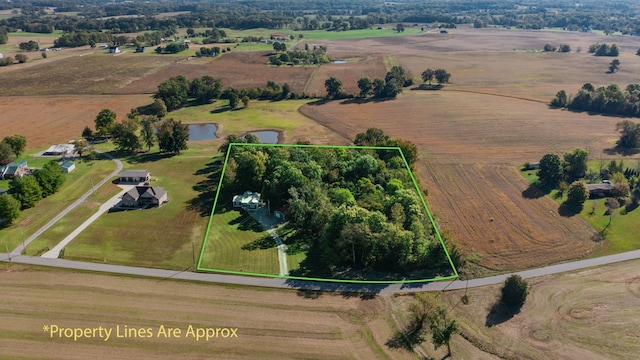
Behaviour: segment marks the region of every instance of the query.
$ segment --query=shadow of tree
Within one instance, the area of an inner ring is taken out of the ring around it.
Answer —
[[[558,211],[559,214],[564,217],[571,217],[576,215],[580,213],[583,209],[583,204],[578,204],[570,203],[565,201],[565,202],[560,205]]]
[[[276,247],[276,243],[274,239],[269,235],[246,244],[241,247],[242,250],[246,250],[251,251],[261,249],[270,249]]]
[[[204,168],[195,171],[195,175],[206,175],[205,179],[199,182],[192,187],[194,190],[198,192],[198,195],[187,202],[188,206],[187,207],[188,210],[195,210],[199,212],[201,216],[210,216],[212,211],[218,185],[222,169],[222,162],[220,159],[216,159],[206,164]]]
[[[639,207],[639,204],[637,203],[629,203],[631,204],[627,204],[625,207],[626,212],[628,213],[633,211]]]
[[[603,152],[608,155],[614,155],[631,156],[636,154],[640,152],[640,149],[636,148],[631,148],[616,146],[617,147],[603,149]]]
[[[485,326],[490,327],[503,323],[509,320],[514,316],[520,312],[521,308],[509,306],[498,300],[491,308],[489,312],[486,317]]]
[[[138,154],[134,156],[128,156],[127,161],[132,164],[140,164],[144,163],[153,162],[169,158],[174,156],[177,154],[169,153],[165,153],[156,152],[152,153]]]
[[[549,193],[550,191],[545,193],[545,192],[540,189],[539,187],[534,184],[530,184],[529,187],[522,192],[522,196],[525,198],[530,199],[537,199],[543,197]]]
[[[229,222],[229,225],[238,225],[238,230],[245,231],[261,232],[264,231],[263,226],[249,215],[245,214],[238,217]]]

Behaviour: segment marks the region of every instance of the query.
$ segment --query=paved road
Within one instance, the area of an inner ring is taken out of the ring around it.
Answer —
[[[11,255],[10,261],[7,253],[0,253],[0,261],[8,261],[18,263],[103,272],[169,279],[177,279],[206,282],[293,289],[333,291],[364,292],[379,293],[385,295],[426,291],[441,291],[476,287],[502,283],[510,274],[506,274],[462,281],[458,280],[426,283],[379,285],[303,281],[277,278],[267,278],[209,273],[184,272],[167,270],[82,262],[59,259]],[[515,273],[525,278],[529,278],[555,274],[626,261],[640,259],[640,250],[555,265]]]
[[[121,197],[128,191],[132,189],[135,185],[118,185],[123,190],[103,204],[100,207],[96,213],[95,213],[78,227],[70,234],[66,237],[52,249],[42,255],[42,257],[49,258],[58,258],[61,250],[92,223],[102,215],[115,206],[121,201]]]
[[[23,242],[11,252],[11,256],[16,256],[22,253],[22,252],[30,243],[47,230],[63,217],[78,206],[88,198],[93,192],[115,176],[120,173],[123,167],[122,162],[119,160],[106,153],[101,153],[106,157],[114,161],[117,166],[116,170],[111,173],[97,184],[96,184],[86,193],[79,198],[69,206],[63,210],[41,228]]]

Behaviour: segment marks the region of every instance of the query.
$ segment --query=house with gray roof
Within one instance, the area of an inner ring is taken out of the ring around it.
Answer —
[[[135,208],[137,207],[160,206],[167,202],[168,202],[168,196],[166,191],[164,188],[157,186],[136,186],[124,194],[121,201],[120,206],[123,207]]]
[[[246,191],[241,195],[235,195],[233,198],[233,206],[236,207],[241,208],[248,211],[253,211],[258,209],[260,204],[260,200],[261,196],[260,193],[248,191]]]
[[[150,178],[150,172],[146,170],[129,170],[122,172],[119,176],[119,183],[134,183],[138,184],[147,182]]]
[[[0,169],[0,178],[5,180],[14,178],[15,177],[22,177],[28,173],[28,169],[27,162],[25,160],[18,162],[13,162],[1,168]]]

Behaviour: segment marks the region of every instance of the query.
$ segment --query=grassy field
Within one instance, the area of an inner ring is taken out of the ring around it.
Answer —
[[[98,160],[83,162],[76,162],[76,170],[66,175],[67,178],[61,189],[56,193],[38,202],[35,207],[23,211],[19,218],[15,220],[13,225],[0,230],[0,247],[5,251],[7,247],[11,250],[15,248],[22,241],[31,235],[54,217],[58,213],[64,209],[85,193],[90,190],[92,185],[91,181],[98,182],[115,169],[115,164],[110,160],[100,159]],[[28,163],[32,161],[27,157]]]
[[[231,210],[226,212],[221,209],[225,206],[219,206],[212,219],[208,236],[200,267],[212,270],[224,270],[237,272],[272,275],[278,275],[279,269],[278,252],[275,246],[275,242],[259,223],[243,211]],[[219,204],[227,199],[221,195],[218,200]],[[249,247],[253,249],[244,249]]]
[[[193,265],[194,253],[199,252],[208,217],[202,212],[198,202],[199,190],[216,167],[212,165],[212,154],[215,150],[205,142],[190,142],[190,148],[179,155],[171,157],[160,156],[154,148],[150,154],[124,157],[125,169],[144,169],[151,172],[153,180],[151,185],[164,187],[168,194],[169,203],[157,208],[106,213],[94,222],[65,248],[65,258],[72,259],[175,269],[183,269]]]
[[[52,268],[38,268],[2,263],[0,267],[0,308],[5,320],[0,323],[0,337],[3,358],[85,359],[99,353],[102,358],[175,359],[178,351],[181,359],[195,360],[213,356],[230,360],[247,359],[311,359],[407,360],[416,358],[406,351],[388,348],[384,344],[393,334],[395,313],[386,306],[387,299],[376,297],[363,299],[352,294],[327,293],[204,284],[157,279],[149,279],[65,271]],[[110,340],[95,338],[72,339],[52,337],[43,331],[43,325],[89,328],[102,326],[113,330]],[[194,327],[237,328],[237,338],[194,339],[185,335],[190,324]],[[154,335],[150,338],[116,337],[116,326],[125,329],[150,328]],[[182,331],[181,338],[157,336],[160,326],[178,328]]]

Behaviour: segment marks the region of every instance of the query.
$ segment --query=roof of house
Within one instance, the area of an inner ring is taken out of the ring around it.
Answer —
[[[597,190],[604,191],[609,191],[613,189],[614,188],[613,184],[609,183],[601,183],[597,184],[587,184],[587,189],[590,191],[599,191]]]
[[[138,200],[140,198],[153,198],[160,199],[166,194],[166,190],[164,188],[157,186],[136,186],[126,193],[127,195],[131,196],[134,200]]]
[[[13,162],[7,165],[6,166],[5,170],[5,174],[10,175],[15,175],[19,168],[28,166],[26,160],[23,160],[17,163]]]
[[[72,161],[68,161],[64,163],[60,166],[63,168],[67,168],[67,169],[73,166],[75,166],[75,163]]]
[[[235,202],[239,200],[243,204],[255,203],[259,203],[260,199],[260,193],[248,191],[245,191],[242,195],[238,195],[234,196],[233,201]]]
[[[75,150],[75,146],[72,144],[58,144],[50,146],[47,150],[44,151],[45,155],[47,153],[59,153],[72,152]]]
[[[144,177],[148,177],[151,173],[146,170],[128,170],[123,172],[118,176],[123,177],[128,177],[137,178]]]

